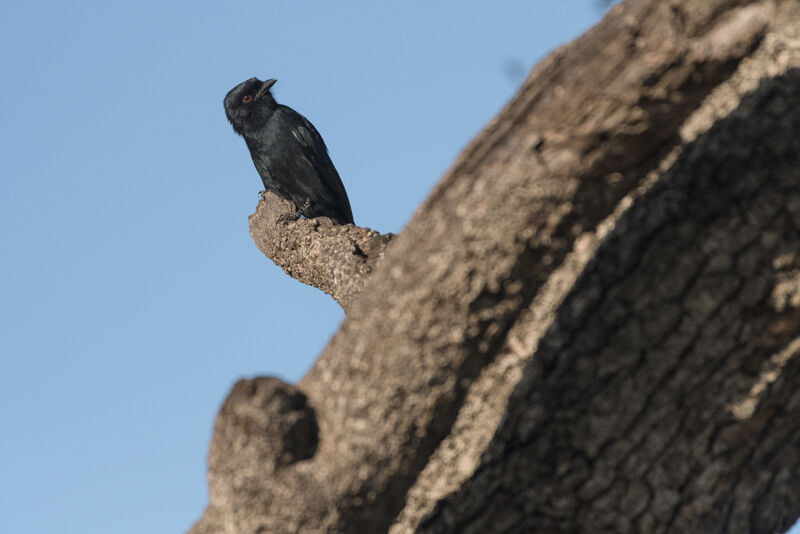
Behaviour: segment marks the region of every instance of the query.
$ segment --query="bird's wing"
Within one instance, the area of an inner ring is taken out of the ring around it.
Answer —
[[[326,188],[334,195],[337,206],[341,207],[344,216],[350,222],[354,222],[348,197],[342,182],[328,154],[327,148],[321,136],[311,122],[298,113],[300,120],[292,122],[291,129],[292,136],[297,140],[301,147],[304,157],[309,160],[323,181]]]

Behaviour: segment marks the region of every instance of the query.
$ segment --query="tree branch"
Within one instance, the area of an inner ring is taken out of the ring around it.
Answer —
[[[348,317],[299,387],[313,410],[319,441],[313,455],[265,473],[277,460],[238,463],[234,473],[225,471],[235,453],[225,432],[215,432],[210,459],[210,484],[211,504],[192,534],[254,532],[463,532],[592,531],[711,531],[769,531],[799,511],[788,482],[798,474],[798,434],[788,422],[797,416],[798,367],[791,339],[799,334],[797,296],[797,165],[800,98],[795,77],[779,78],[789,68],[800,65],[797,30],[800,13],[796,0],[640,0],[618,5],[599,25],[537,65],[516,97],[468,148],[374,268],[358,298],[348,300]],[[250,413],[255,424],[242,426],[232,441],[258,440],[262,407],[283,405],[238,395],[217,418],[222,429],[231,413]],[[269,245],[287,255],[316,246],[309,241],[315,231],[330,239],[339,234],[312,220],[286,224],[286,242]],[[320,253],[306,279],[337,280]],[[271,394],[294,398],[291,389],[270,387]],[[751,99],[740,99],[761,80],[767,80]],[[334,260],[348,260],[346,242]]]
[[[385,249],[395,235],[381,234],[373,230],[352,225],[336,225],[326,218],[287,220],[280,221],[280,217],[297,214],[294,204],[267,191],[258,205],[255,213],[249,217],[250,234],[257,247],[288,274],[300,281],[317,288],[332,296],[346,311],[354,297],[358,294],[379,260],[383,257]]]

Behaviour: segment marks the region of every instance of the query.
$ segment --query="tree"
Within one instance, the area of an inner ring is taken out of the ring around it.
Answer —
[[[346,309],[347,319],[314,366],[295,388],[272,377],[239,381],[219,411],[209,457],[210,504],[191,534],[306,532],[378,533],[647,532],[774,532],[787,529],[800,513],[800,357],[800,117],[800,6],[795,0],[630,0],[613,8],[600,24],[535,67],[516,96],[463,153],[401,234],[392,238],[361,227],[327,225],[323,219],[275,223],[291,206],[268,194],[250,220],[254,242],[286,272],[333,295]]]

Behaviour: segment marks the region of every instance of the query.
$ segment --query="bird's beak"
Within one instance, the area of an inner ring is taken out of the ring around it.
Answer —
[[[273,86],[277,81],[277,79],[272,78],[274,79],[269,79],[265,81],[259,89],[255,97],[257,99],[259,98]]]

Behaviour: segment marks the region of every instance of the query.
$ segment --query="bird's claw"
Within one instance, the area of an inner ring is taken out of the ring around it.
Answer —
[[[291,222],[298,220],[300,217],[300,213],[293,213],[289,214],[283,214],[278,217],[276,221],[276,225],[282,222],[289,221],[293,221]]]
[[[306,199],[304,203],[295,213],[287,214],[280,215],[277,220],[275,224],[286,221],[294,221],[298,220],[302,216],[304,216],[305,211],[309,209],[311,205],[310,199]]]

